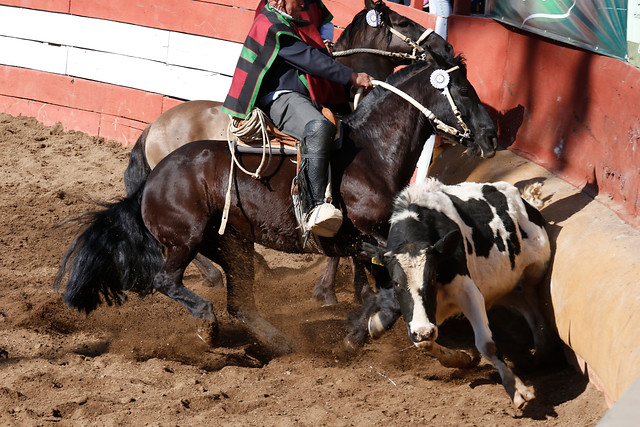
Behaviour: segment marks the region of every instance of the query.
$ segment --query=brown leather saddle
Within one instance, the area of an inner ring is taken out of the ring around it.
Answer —
[[[270,155],[296,155],[298,164],[300,164],[300,145],[298,140],[282,132],[269,120],[266,122],[267,132],[270,140],[269,143],[271,151]],[[264,141],[260,140],[243,140],[236,137],[235,148],[240,153],[246,153],[261,154],[263,151]],[[338,119],[334,113],[329,108],[323,107],[321,113],[338,128]],[[239,126],[243,125],[241,120]]]

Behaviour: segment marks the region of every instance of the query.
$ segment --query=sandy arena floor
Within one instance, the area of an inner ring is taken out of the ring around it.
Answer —
[[[275,359],[225,312],[225,290],[204,288],[195,269],[189,268],[185,284],[213,302],[222,326],[220,347],[208,348],[195,334],[195,322],[181,306],[159,294],[140,299],[134,295],[121,307],[102,307],[87,317],[65,307],[51,285],[64,251],[77,231],[76,226],[60,227],[65,220],[94,208],[94,201],[110,201],[124,194],[122,175],[128,160],[128,148],[75,132],[63,132],[61,126],[46,127],[31,118],[0,115],[0,225],[0,346],[9,356],[0,360],[0,425],[178,425],[369,426],[373,425],[494,426],[594,426],[607,410],[603,396],[568,366],[517,369],[523,381],[534,386],[538,397],[518,418],[493,366],[483,360],[477,369],[466,371],[444,368],[435,360],[411,348],[402,320],[385,337],[366,346],[358,355],[347,355],[342,352],[346,314],[354,308],[347,263],[341,265],[338,287],[339,305],[322,308],[312,297],[312,288],[323,266],[323,258],[310,255],[294,256],[261,249],[268,266],[259,268],[257,300],[264,316],[300,343],[304,350]],[[522,328],[522,319],[500,309],[491,315],[496,341],[510,363],[526,358],[530,338]],[[440,331],[451,343],[470,347],[472,340],[467,321],[457,320]]]

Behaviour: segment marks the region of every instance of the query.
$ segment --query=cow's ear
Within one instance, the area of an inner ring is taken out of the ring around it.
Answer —
[[[450,256],[452,256],[458,245],[461,239],[461,235],[460,230],[456,229],[451,231],[444,236],[434,245],[434,249],[439,253],[441,257],[447,258]]]
[[[379,247],[366,242],[363,242],[363,248],[364,252],[370,257],[373,263],[379,265],[384,266],[384,250]]]

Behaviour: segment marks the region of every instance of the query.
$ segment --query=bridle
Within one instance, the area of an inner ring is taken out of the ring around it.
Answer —
[[[472,133],[467,125],[464,121],[460,112],[455,103],[449,90],[449,85],[450,79],[448,74],[461,68],[457,65],[446,70],[442,69],[437,69],[432,72],[430,78],[430,82],[433,87],[442,91],[442,93],[447,99],[459,125],[462,130],[456,128],[445,123],[441,120],[428,108],[403,91],[383,81],[372,79],[370,83],[374,86],[379,86],[394,93],[404,99],[416,108],[433,124],[435,129],[441,134],[446,134],[461,142],[472,137]]]
[[[416,41],[398,31],[390,25],[387,25],[388,30],[395,36],[413,48],[412,53],[396,52],[370,48],[356,48],[339,51],[329,51],[333,57],[338,57],[347,56],[360,53],[365,53],[397,58],[414,61],[419,60],[424,60],[426,56],[426,50],[419,45],[435,30],[430,28],[426,29]],[[374,28],[385,25],[382,21],[377,11],[372,9],[367,12],[367,23]]]

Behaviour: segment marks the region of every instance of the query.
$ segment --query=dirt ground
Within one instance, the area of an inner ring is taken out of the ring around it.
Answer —
[[[51,285],[62,256],[77,230],[76,226],[61,227],[65,220],[94,208],[94,201],[110,201],[125,194],[122,177],[130,149],[76,132],[63,132],[61,126],[46,127],[33,119],[0,114],[0,279],[0,346],[9,356],[0,358],[0,425],[144,425],[369,426],[373,425],[494,426],[594,426],[607,410],[602,394],[566,364],[526,369],[531,339],[518,316],[499,309],[490,314],[495,337],[508,362],[525,361],[516,370],[526,383],[534,386],[537,397],[520,415],[515,412],[494,368],[484,360],[473,370],[448,369],[410,345],[403,321],[398,322],[390,333],[353,355],[342,352],[346,314],[355,308],[350,288],[348,264],[341,264],[338,285],[339,305],[324,308],[312,298],[312,288],[323,267],[323,258],[310,255],[292,256],[260,248],[268,267],[259,267],[257,300],[264,316],[300,343],[301,351],[276,359],[225,312],[225,290],[204,288],[195,269],[189,268],[185,284],[212,301],[222,325],[220,347],[210,348],[196,337],[196,323],[180,305],[159,294],[141,299],[134,295],[121,307],[103,307],[86,317],[64,306]],[[469,324],[461,318],[440,329],[447,345],[472,346]]]

